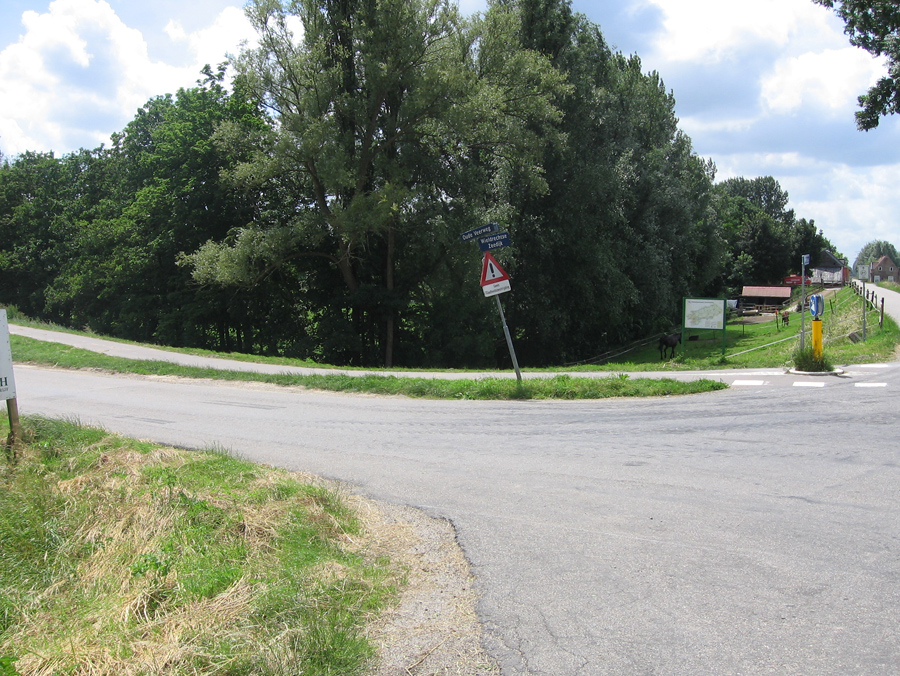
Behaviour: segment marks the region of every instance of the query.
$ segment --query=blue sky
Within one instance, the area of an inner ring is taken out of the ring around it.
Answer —
[[[883,63],[849,44],[839,18],[808,0],[575,0],[572,8],[599,24],[608,43],[623,53],[640,55],[645,71],[656,70],[674,94],[681,128],[692,138],[696,153],[717,163],[717,179],[773,175],[788,192],[797,216],[813,219],[851,262],[865,242],[882,238],[900,247],[900,117],[886,118],[876,130],[860,133],[855,127],[856,98],[884,71]],[[121,130],[148,98],[194,84],[204,63],[216,64],[253,34],[241,11],[243,0],[4,0],[0,6],[0,149],[8,157],[27,150],[65,152],[107,144],[111,133]],[[487,0],[459,0],[465,14],[485,9]]]

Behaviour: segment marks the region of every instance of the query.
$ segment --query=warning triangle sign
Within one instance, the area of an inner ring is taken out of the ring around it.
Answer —
[[[494,258],[489,252],[485,252],[484,260],[481,279],[481,285],[482,287],[502,281],[509,280],[509,276],[500,266]]]

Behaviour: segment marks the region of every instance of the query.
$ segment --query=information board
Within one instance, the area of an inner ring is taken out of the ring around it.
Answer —
[[[0,400],[16,399],[16,395],[11,352],[10,347],[7,313],[5,309],[0,309]]]
[[[722,299],[684,299],[684,328],[720,330],[725,330],[725,316],[726,301]]]

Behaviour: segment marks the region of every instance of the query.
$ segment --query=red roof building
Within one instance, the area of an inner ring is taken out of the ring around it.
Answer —
[[[883,281],[897,282],[900,278],[900,270],[899,272],[897,266],[888,256],[884,255],[875,262],[871,264],[870,271],[870,277],[869,281],[875,283]]]

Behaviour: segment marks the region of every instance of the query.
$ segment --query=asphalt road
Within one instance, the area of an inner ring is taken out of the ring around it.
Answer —
[[[746,374],[728,391],[678,398],[577,402],[499,402],[427,401],[318,393],[259,386],[128,377],[17,367],[16,381],[21,412],[69,416],[129,435],[193,447],[220,445],[251,459],[345,480],[370,497],[413,506],[452,520],[475,575],[488,648],[507,675],[736,675],[871,676],[900,674],[900,464],[898,405],[900,363],[850,369],[845,376],[814,379]]]

